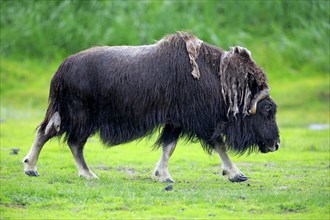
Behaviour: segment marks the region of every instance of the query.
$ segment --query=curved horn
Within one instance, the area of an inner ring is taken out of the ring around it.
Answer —
[[[259,101],[267,97],[269,97],[269,90],[268,88],[263,90],[261,90],[258,94],[257,93],[255,97],[251,102],[251,106],[249,112],[251,114],[255,114],[257,109],[257,105]]]

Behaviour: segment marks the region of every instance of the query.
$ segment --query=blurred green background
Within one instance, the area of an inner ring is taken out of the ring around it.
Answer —
[[[314,1],[303,0],[235,1],[102,1],[52,0],[48,1],[23,0],[1,0],[1,27],[0,38],[1,66],[1,95],[3,116],[17,108],[32,109],[46,109],[49,82],[61,61],[69,55],[96,45],[130,45],[151,44],[165,35],[180,30],[188,30],[205,41],[228,50],[230,46],[240,45],[249,49],[257,63],[266,70],[273,95],[279,106],[279,122],[283,125],[318,123],[329,123],[329,22],[329,1],[318,0]],[[316,117],[316,112],[323,117]],[[304,114],[307,112],[315,114]]]
[[[225,48],[234,45],[248,46],[252,51],[256,51],[258,57],[263,54],[260,59],[265,63],[272,63],[274,57],[277,62],[285,61],[285,65],[297,70],[308,64],[319,71],[329,71],[328,57],[329,53],[329,1],[316,0],[316,1],[299,0],[239,1],[117,1],[81,1],[73,0],[62,1],[52,0],[48,1],[18,0],[1,1],[1,56],[12,56],[22,59],[30,58],[51,59],[55,57],[63,57],[89,47],[97,45],[150,44],[167,34],[180,30],[190,30],[202,39],[206,41]]]

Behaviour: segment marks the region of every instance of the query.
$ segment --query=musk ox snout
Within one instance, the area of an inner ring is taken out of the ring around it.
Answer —
[[[279,149],[280,145],[280,140],[279,140],[275,142],[275,151],[277,151]]]
[[[274,146],[269,146],[268,149],[269,151],[267,152],[274,152],[278,150],[280,146],[280,141],[278,140],[276,140],[273,145]]]
[[[262,143],[261,145],[260,143],[260,150],[263,154],[264,153],[274,152],[278,150],[280,146],[280,140],[278,139],[274,141],[272,145],[266,145]]]

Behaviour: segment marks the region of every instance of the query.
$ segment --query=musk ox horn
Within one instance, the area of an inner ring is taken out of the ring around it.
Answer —
[[[256,93],[256,95],[251,102],[251,106],[249,112],[249,114],[255,114],[257,109],[257,105],[259,101],[265,98],[270,96],[269,93],[269,89],[267,89],[269,88],[261,90],[257,95]]]

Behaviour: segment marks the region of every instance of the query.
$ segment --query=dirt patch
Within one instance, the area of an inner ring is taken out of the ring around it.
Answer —
[[[115,169],[118,171],[120,171],[128,173],[130,175],[134,175],[139,173],[135,170],[136,169],[130,168],[120,167]]]
[[[3,206],[8,208],[21,209],[26,209],[26,204],[0,204],[0,206]]]
[[[106,171],[110,171],[112,170],[124,172],[129,174],[130,175],[135,175],[139,173],[134,169],[133,168],[119,167],[113,167],[102,165],[95,167],[95,169],[100,170]]]

